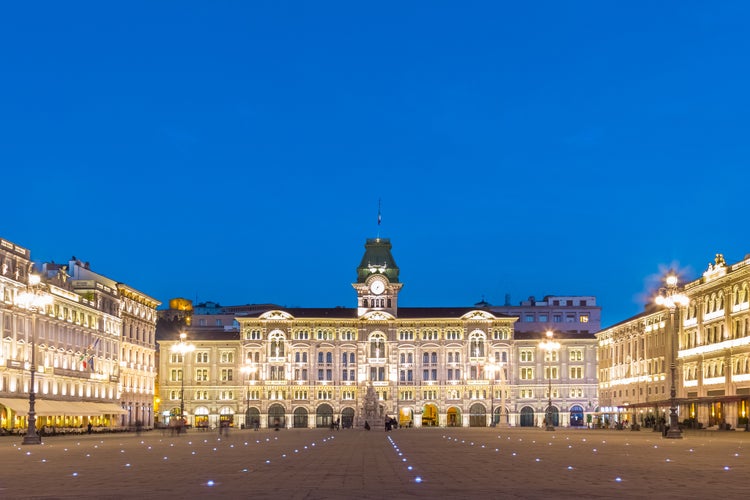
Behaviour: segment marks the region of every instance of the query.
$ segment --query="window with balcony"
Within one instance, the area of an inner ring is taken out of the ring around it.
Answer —
[[[370,370],[370,380],[375,381],[385,381],[385,368],[383,367],[371,367]]]
[[[271,366],[269,372],[270,380],[277,381],[282,381],[286,379],[286,374],[284,366]]]
[[[485,341],[486,337],[484,333],[480,331],[473,331],[469,336],[470,356],[476,358],[485,356]]]
[[[285,338],[282,332],[272,332],[269,337],[269,356],[273,358],[281,358],[285,356]]]
[[[386,339],[383,333],[378,332],[371,335],[369,344],[370,346],[369,350],[369,354],[371,359],[385,359],[386,352],[385,351],[385,341]]]

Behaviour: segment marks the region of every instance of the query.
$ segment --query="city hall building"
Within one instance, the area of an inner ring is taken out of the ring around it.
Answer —
[[[555,425],[582,426],[597,409],[596,340],[590,332],[592,308],[598,322],[599,312],[592,296],[572,304],[550,297],[550,315],[565,317],[571,310],[580,311],[565,322],[554,323],[543,313],[545,332],[552,324],[557,348],[546,351],[541,348],[544,331],[514,331],[519,316],[495,312],[486,303],[471,307],[401,307],[398,296],[403,287],[388,238],[367,239],[353,288],[356,307],[315,308],[235,307],[227,314],[188,319],[181,342],[176,331],[159,337],[160,417],[165,422],[183,415],[188,425],[211,428],[219,425],[304,428],[327,427],[338,421],[342,427],[381,425],[389,417],[403,426],[541,426],[551,401],[551,418]],[[177,320],[185,312],[174,312]]]

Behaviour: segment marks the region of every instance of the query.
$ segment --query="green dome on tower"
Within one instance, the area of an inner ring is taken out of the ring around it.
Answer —
[[[390,239],[384,238],[366,239],[364,255],[357,269],[357,283],[364,283],[368,277],[374,274],[381,274],[387,277],[390,283],[399,283],[399,269],[391,253],[391,247]]]

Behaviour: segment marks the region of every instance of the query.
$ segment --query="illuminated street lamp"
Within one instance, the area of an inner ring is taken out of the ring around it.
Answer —
[[[679,439],[683,437],[679,424],[677,412],[676,391],[676,373],[677,343],[678,327],[675,321],[675,314],[678,307],[686,306],[690,301],[687,296],[679,292],[678,287],[678,278],[672,274],[666,277],[665,282],[666,286],[660,289],[659,293],[655,299],[655,304],[668,308],[670,315],[670,320],[671,332],[669,332],[670,369],[670,416],[669,430],[666,434],[666,438],[675,439]]]
[[[490,413],[491,419],[490,426],[493,427],[495,426],[494,413],[494,384],[496,376],[496,367],[495,363],[490,363],[488,366],[491,376],[490,380],[490,384],[491,390],[490,389],[491,399],[491,409]]]
[[[546,351],[546,355],[548,362],[548,406],[545,415],[546,427],[546,431],[554,431],[555,429],[552,419],[552,392],[551,388],[552,386],[551,382],[552,378],[552,353],[557,351],[560,347],[560,343],[553,340],[553,331],[546,331],[546,339],[542,341],[539,345],[542,350]]]
[[[491,383],[491,426],[495,426],[499,424],[501,427],[505,425],[504,413],[505,401],[504,386],[503,382],[504,378],[503,373],[504,362],[498,362],[496,363],[491,363],[488,367],[492,374]],[[498,373],[500,373],[501,389],[501,405],[499,415],[499,422],[495,422],[494,413],[494,388]]]
[[[257,370],[257,368],[254,363],[247,361],[246,364],[239,370],[246,375],[246,381],[250,381],[249,380]],[[245,387],[245,393],[246,397],[245,399],[246,403],[245,420],[245,428],[249,428],[247,420],[249,411],[249,387]]]
[[[26,290],[17,294],[15,298],[15,305],[30,312],[32,316],[32,326],[30,334],[31,355],[30,370],[29,406],[27,431],[22,443],[26,445],[31,444],[41,444],[41,438],[36,431],[35,396],[35,376],[36,368],[35,353],[36,347],[35,343],[37,316],[37,312],[46,310],[46,307],[53,302],[52,296],[43,290],[40,285],[41,279],[38,275],[30,274],[28,277],[28,284]]]
[[[505,366],[504,368],[505,363],[501,361],[498,363],[498,367],[500,374],[500,380],[501,398],[500,405],[499,420],[498,425],[501,427],[505,427],[509,424],[507,423],[506,406],[506,387]]]
[[[181,354],[182,360],[182,368],[180,380],[181,381],[180,402],[180,420],[179,429],[182,429],[185,423],[184,412],[184,389],[185,367],[185,355],[195,350],[195,345],[186,342],[187,333],[181,332],[180,335],[180,342],[172,346],[171,351]]]

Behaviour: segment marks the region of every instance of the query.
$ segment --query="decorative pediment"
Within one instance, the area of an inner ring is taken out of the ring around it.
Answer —
[[[295,318],[290,314],[280,310],[273,310],[265,312],[259,318],[263,320],[292,320]]]
[[[487,320],[493,320],[497,318],[490,313],[486,311],[478,310],[473,310],[463,315],[460,319],[468,321]]]
[[[396,318],[392,315],[384,311],[369,311],[359,318],[366,321],[380,321],[395,320]]]

